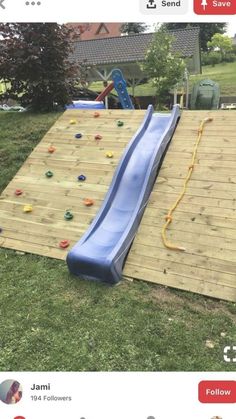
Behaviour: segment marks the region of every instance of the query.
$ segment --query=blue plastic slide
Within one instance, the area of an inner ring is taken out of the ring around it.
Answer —
[[[116,283],[121,279],[124,262],[138,228],[156,178],[157,172],[160,167],[162,158],[168,144],[171,139],[180,116],[180,108],[176,105],[171,113],[153,114],[153,107],[149,106],[143,122],[129,144],[126,148],[114,175],[112,182],[101,208],[90,227],[84,235],[68,254],[67,261],[70,272],[84,279],[91,279],[111,283]]]

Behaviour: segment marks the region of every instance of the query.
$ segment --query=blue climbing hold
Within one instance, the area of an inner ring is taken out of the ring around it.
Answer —
[[[80,133],[79,133],[75,135],[75,138],[78,139],[82,138],[82,134]]]
[[[78,180],[81,181],[85,181],[86,180],[86,176],[83,175],[79,175],[81,176],[78,176]]]

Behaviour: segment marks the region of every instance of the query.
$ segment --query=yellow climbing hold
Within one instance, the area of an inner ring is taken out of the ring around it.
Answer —
[[[163,227],[161,235],[162,235],[163,244],[164,244],[166,248],[173,250],[185,251],[186,249],[184,247],[178,246],[169,242],[167,239],[166,235],[166,231],[169,225],[172,223],[173,219],[173,213],[183,198],[186,192],[188,183],[191,178],[192,173],[195,165],[198,147],[200,143],[202,137],[205,124],[213,121],[213,118],[206,118],[202,121],[198,130],[198,135],[197,140],[195,144],[190,165],[188,166],[188,170],[183,186],[182,190],[179,196],[169,211],[165,218],[166,222]]]
[[[33,209],[32,205],[25,205],[23,209],[24,214],[25,213],[29,213],[33,211]]]
[[[72,120],[74,119],[70,120],[70,125],[75,125],[76,124],[76,120]]]
[[[106,157],[109,158],[113,158],[114,157],[114,153],[110,151],[106,152]]]

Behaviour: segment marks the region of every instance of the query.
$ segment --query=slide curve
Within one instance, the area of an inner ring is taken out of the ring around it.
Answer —
[[[106,197],[96,217],[87,231],[76,245],[72,248],[67,257],[67,262],[70,272],[82,278],[97,280],[109,283],[116,283],[121,279],[124,262],[136,233],[156,178],[157,172],[160,167],[161,161],[167,146],[173,134],[180,116],[179,105],[175,106],[171,113],[153,113],[153,107],[149,105],[144,120],[136,133],[126,148],[115,173]]]

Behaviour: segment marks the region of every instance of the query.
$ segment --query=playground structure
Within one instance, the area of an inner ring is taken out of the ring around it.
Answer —
[[[231,301],[236,301],[236,270],[235,253],[236,243],[235,214],[235,121],[234,112],[216,111],[183,111],[152,191],[145,211],[124,266],[123,276],[130,279],[144,280]],[[44,137],[3,192],[0,199],[0,216],[1,222],[0,247],[8,248],[64,260],[73,247],[89,228],[104,200],[116,168],[125,149],[130,140],[140,128],[146,111],[136,110],[82,110],[66,110]],[[167,233],[169,238],[186,248],[186,252],[172,251],[164,247],[161,237],[161,232],[167,212],[180,193],[188,168],[201,121],[209,116],[214,120],[205,127],[197,155],[197,159],[187,191],[174,216],[173,221]],[[126,193],[126,202],[131,197]]]
[[[95,101],[87,102],[89,101],[82,101],[80,100],[72,103],[71,105],[67,106],[67,109],[81,109],[85,108],[96,109],[104,109],[104,105],[103,101],[105,100],[105,107],[108,108],[107,97],[112,90],[115,89],[121,104],[122,108],[126,110],[130,109],[134,109],[134,107],[130,97],[127,90],[127,84],[123,76],[122,72],[118,69],[114,69],[111,73],[112,81],[97,97]]]

